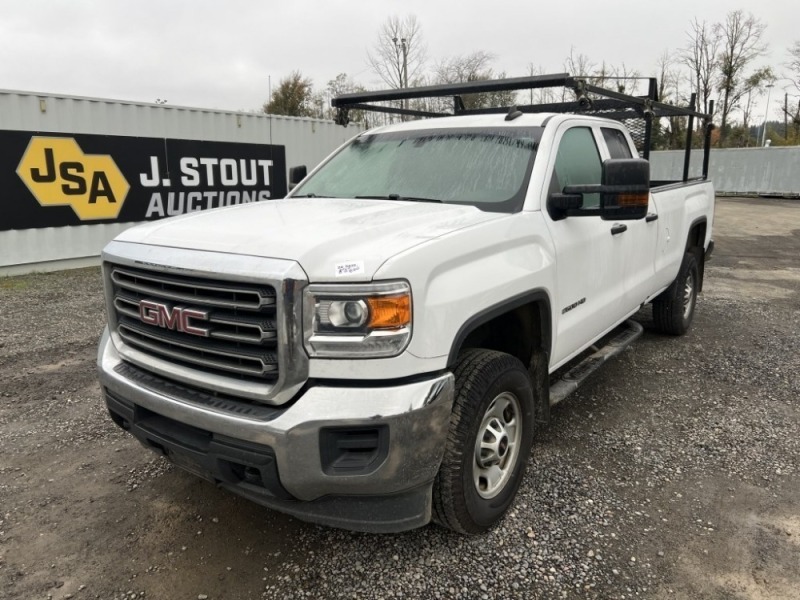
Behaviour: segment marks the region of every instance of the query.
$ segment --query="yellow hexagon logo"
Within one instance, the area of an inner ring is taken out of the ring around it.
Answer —
[[[119,214],[130,187],[127,181],[110,155],[97,155],[85,154],[73,138],[55,137],[39,137],[33,136],[17,168],[17,173],[41,206],[70,206],[81,221],[115,219]]]

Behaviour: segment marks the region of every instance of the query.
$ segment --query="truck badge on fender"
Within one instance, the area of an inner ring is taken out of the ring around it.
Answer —
[[[585,303],[586,302],[586,298],[585,297],[578,300],[578,301],[571,304],[562,309],[562,314],[566,314],[568,312]]]

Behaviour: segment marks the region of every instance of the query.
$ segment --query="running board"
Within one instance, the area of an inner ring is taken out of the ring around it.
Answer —
[[[609,359],[620,353],[643,333],[643,326],[636,321],[628,320],[619,326],[615,335],[603,346],[577,364],[550,386],[550,407],[563,400],[578,388],[592,373]]]

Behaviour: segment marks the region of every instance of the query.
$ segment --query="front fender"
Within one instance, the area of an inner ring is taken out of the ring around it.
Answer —
[[[458,344],[469,332],[470,324],[478,324],[500,307],[516,302],[519,307],[533,294],[549,301],[553,295],[555,276],[555,257],[552,243],[540,211],[509,214],[504,218],[463,229],[427,242],[398,255],[384,263],[377,272],[377,280],[403,276],[411,282],[414,306],[414,333],[407,351],[418,357],[441,359],[442,369],[449,364],[452,353],[458,351]]]

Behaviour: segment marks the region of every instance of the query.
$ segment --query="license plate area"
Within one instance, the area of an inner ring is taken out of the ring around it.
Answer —
[[[199,461],[195,459],[188,453],[169,449],[165,449],[164,455],[176,466],[186,471],[214,483],[216,480],[212,472]]]

